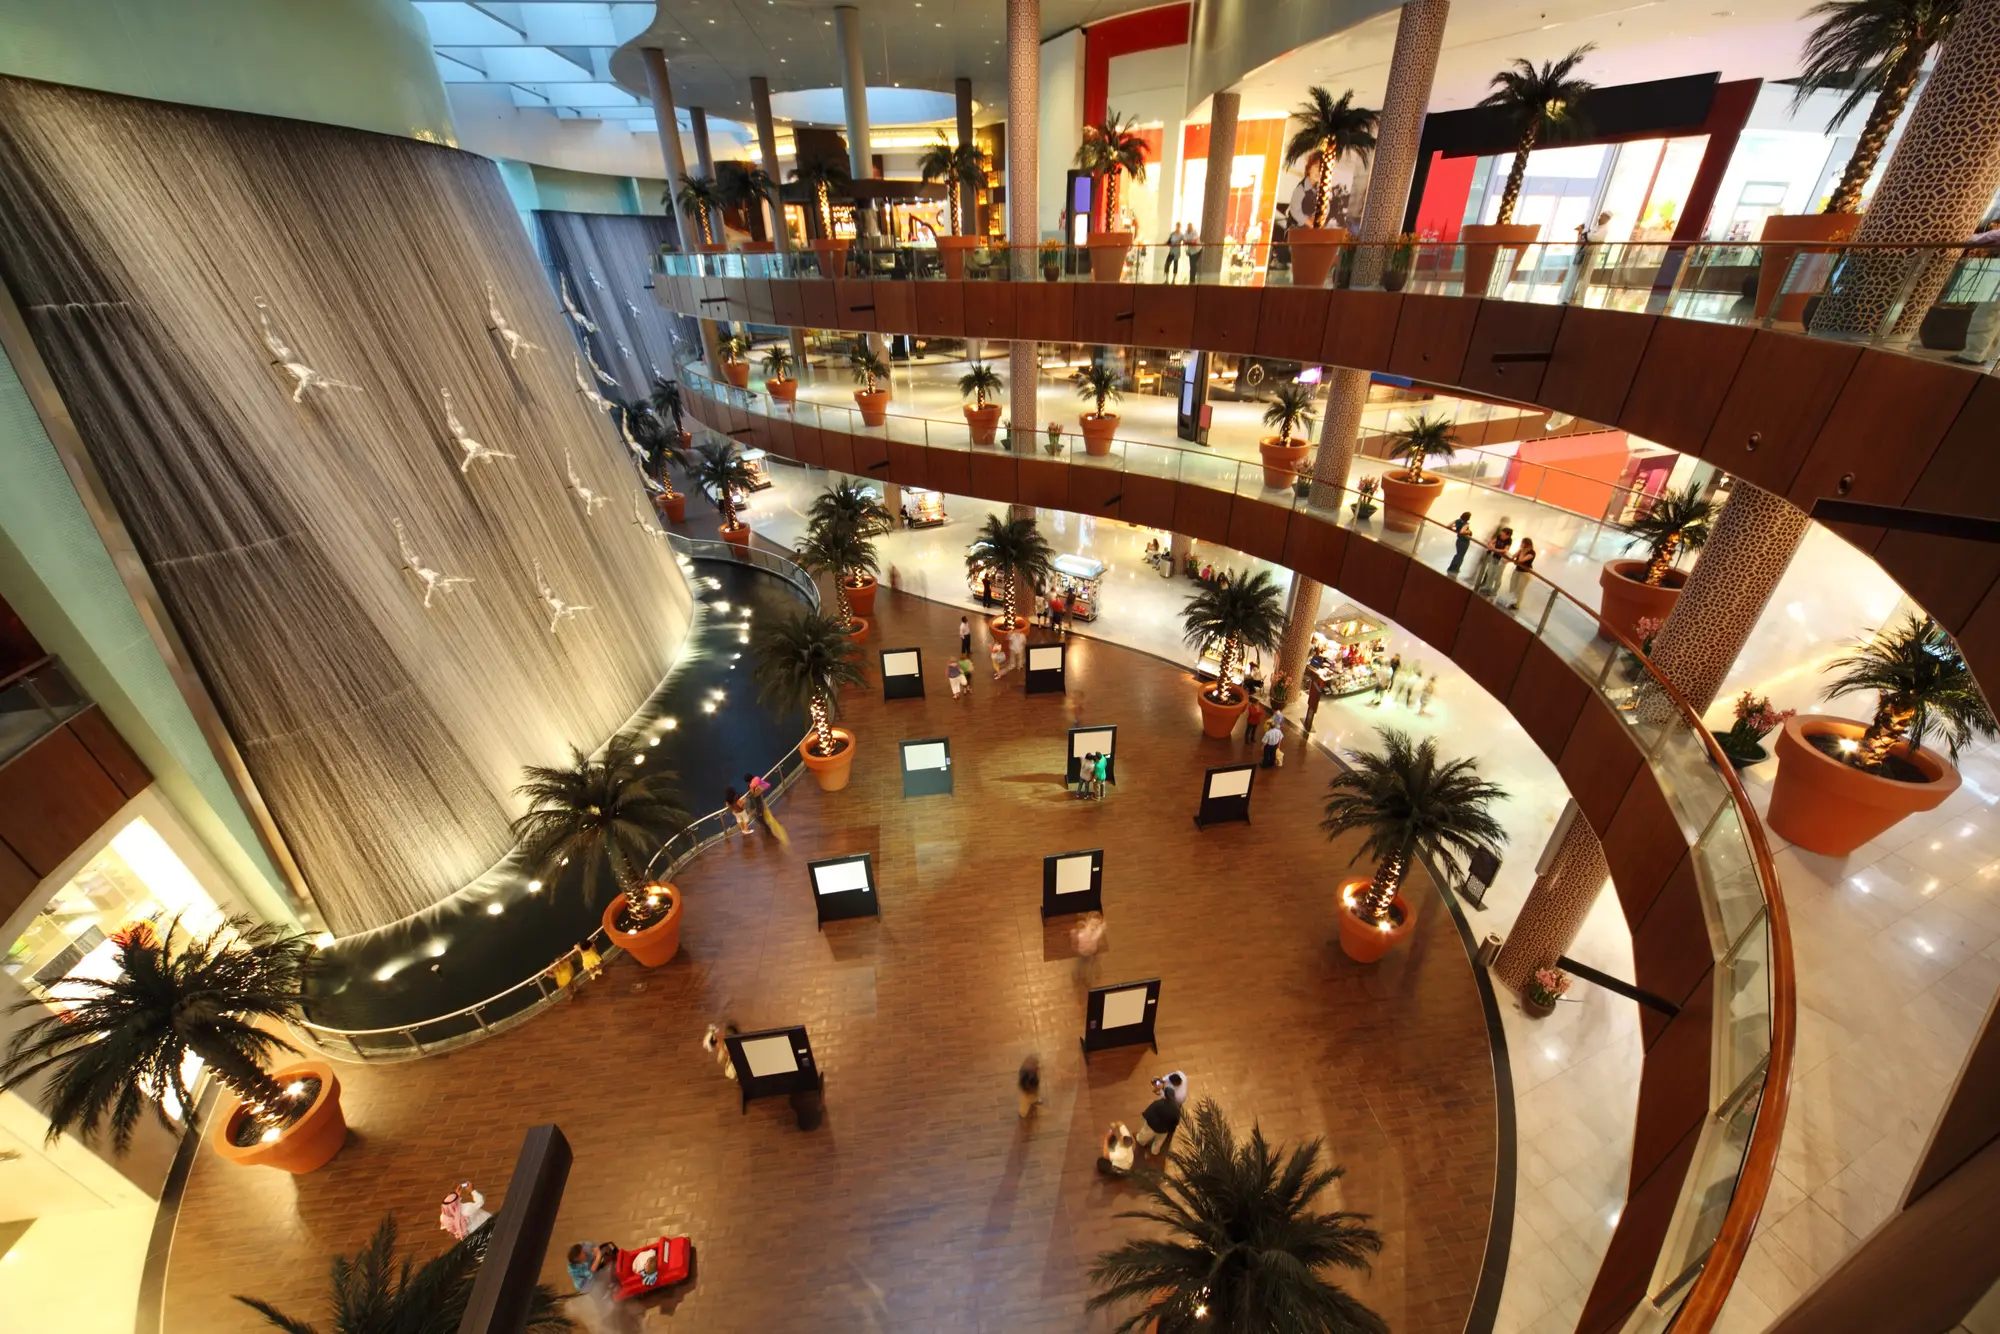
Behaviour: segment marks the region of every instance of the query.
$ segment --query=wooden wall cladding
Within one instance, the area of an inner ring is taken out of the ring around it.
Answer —
[[[925,335],[959,337],[966,333],[964,294],[965,283],[957,281],[926,281],[915,285],[915,332]]]
[[[1327,296],[1328,306],[1318,361],[1355,369],[1372,369],[1387,365],[1401,313],[1403,297],[1398,294],[1379,292],[1332,292]]]
[[[1387,368],[1394,373],[1440,384],[1456,384],[1479,312],[1484,302],[1451,297],[1421,295],[1404,297]]]
[[[80,730],[65,722],[0,768],[0,843],[38,881],[50,875],[145,786],[143,769],[100,715]],[[107,753],[132,793],[126,792],[85,741],[86,734]]]
[[[800,327],[805,324],[803,302],[799,280],[772,280],[769,285],[774,324],[784,327]]]
[[[1171,530],[1196,539],[1227,545],[1230,511],[1234,498],[1232,494],[1186,483],[1176,483],[1174,514]]]
[[[1170,479],[1127,473],[1121,475],[1120,505],[1122,521],[1149,527],[1171,530],[1174,518],[1174,506],[1179,484]]]
[[[1683,849],[1642,921],[1633,930],[1635,985],[1676,1005],[1683,1005],[1714,964],[1714,954],[1691,853]],[[1648,1046],[1657,1034],[1647,1034]]]
[[[1445,652],[1454,643],[1464,616],[1470,590],[1455,579],[1420,563],[1412,562],[1405,576],[1398,601],[1389,613],[1394,620],[1428,643]]]
[[[1559,760],[1591,691],[1590,685],[1541,640],[1530,640],[1505,703],[1534,742],[1552,762]]]
[[[1606,423],[1621,422],[1627,395],[1653,333],[1657,316],[1570,306],[1565,311],[1548,365],[1544,368],[1539,401],[1594,421]]]
[[[6,845],[0,841],[0,920],[6,919],[25,904],[42,879]]]
[[[964,285],[964,334],[969,337],[1011,340],[1016,337],[1015,284],[995,282],[971,282]]]
[[[1193,345],[1195,318],[1195,289],[1191,286],[1170,286],[1155,284],[1144,284],[1125,288],[1132,301],[1133,319],[1128,339],[1138,346],[1183,349]]]
[[[971,452],[930,447],[927,451],[927,468],[930,488],[951,495],[972,495]]]
[[[1593,825],[1600,831],[1605,854],[1627,921],[1636,934],[1688,844],[1651,768],[1643,766],[1643,759],[1608,824]]]
[[[1714,1027],[1713,1005],[1714,979],[1712,974],[1687,997],[1680,1010],[1646,1052],[1638,1101],[1630,1175],[1630,1188],[1635,1191],[1660,1168],[1689,1130],[1698,1129],[1712,1105],[1710,1046]]]
[[[1508,699],[1532,636],[1529,629],[1481,597],[1469,601],[1449,656],[1482,687],[1499,700]]]
[[[1050,459],[1023,457],[1016,460],[1017,494],[1019,503],[1053,509],[1067,509],[1069,498],[1069,465]]]
[[[836,279],[833,284],[836,310],[836,326],[844,330],[872,332],[877,330],[873,290],[875,283],[864,280]]]
[[[1067,468],[1067,503],[1062,507],[1076,513],[1128,521],[1124,507],[1127,477],[1125,473],[1105,468],[1071,466]],[[1167,517],[1171,518],[1171,502],[1169,493]]]
[[[762,277],[745,280],[747,319],[753,323],[769,325],[773,322],[774,314],[770,282]]]
[[[1016,337],[1025,340],[1052,342],[1073,341],[1075,334],[1075,295],[1079,288],[1075,283],[1020,283],[1016,297]]]
[[[879,483],[890,468],[888,443],[885,437],[858,435],[852,437],[853,467],[850,471],[853,475],[867,478]]]
[[[1128,344],[1134,342],[1134,285],[1119,283],[1090,283],[1076,285],[1073,299],[1074,341],[1103,344]]]
[[[872,284],[876,329],[888,332],[909,332],[915,328],[915,289],[913,283],[881,281]]]
[[[1233,548],[1268,561],[1282,562],[1288,528],[1292,516],[1292,509],[1238,495],[1231,508],[1227,544]]]
[[[1375,541],[1350,541],[1336,583],[1337,587],[1367,607],[1375,609],[1394,608],[1399,603],[1403,586],[1411,565],[1410,559],[1401,552]]]
[[[928,460],[931,451],[925,446],[890,440],[887,445],[889,479],[904,487],[930,488]]]
[[[2000,520],[2000,452],[1991,447],[2000,436],[2000,379],[1978,375],[1968,398],[1904,501],[1913,508]],[[1883,535],[1874,548],[1875,559],[1897,579],[1910,596],[1955,633],[1961,631],[2000,576],[2000,545],[1895,531]],[[2000,695],[2000,678],[1985,681],[1989,696]]]
[[[1552,357],[1565,308],[1483,300],[1479,308],[1456,383],[1485,394],[1517,400],[1534,400],[1547,370],[1547,361],[1511,362],[1494,358],[1521,353]]]
[[[1288,528],[1284,563],[1290,568],[1327,586],[1333,586],[1337,581],[1348,541],[1348,531],[1323,522],[1298,522]]]
[[[822,279],[805,279],[798,282],[802,311],[802,318],[806,327],[818,329],[839,329],[834,282]]]
[[[1272,287],[1266,291],[1260,303],[1258,324],[1252,350],[1259,356],[1296,360],[1308,364],[1321,361],[1320,348],[1325,335],[1329,314],[1327,299],[1315,290]],[[1172,290],[1186,294],[1192,315],[1193,288],[1180,288]],[[1185,346],[1193,340],[1191,335],[1179,346]],[[1141,288],[1142,302],[1147,289]]]
[[[1818,436],[1844,384],[1858,362],[1861,348],[1798,335],[1761,330],[1756,332],[1706,438],[1698,451],[1702,457],[1779,495],[1788,492],[1809,447]]]
[[[966,455],[969,465],[969,494],[987,500],[1014,503],[1018,500],[1018,483],[1016,459],[1010,454],[980,450],[970,452]]]
[[[1615,1231],[1575,1329],[1577,1334],[1614,1334],[1623,1328],[1631,1312],[1645,1296],[1698,1143],[1698,1130],[1690,1130],[1639,1188],[1629,1193]]]
[[[1975,385],[1952,366],[1870,349],[1862,351],[1787,493],[1794,503],[1809,511],[1817,498],[1840,495],[1852,500],[1899,506],[1906,501],[1970,399]],[[1879,542],[1881,529],[1841,529],[1842,533],[1867,551]],[[1951,505],[1951,512],[1960,513],[1977,499],[1968,497]],[[1897,448],[1883,449],[1884,440],[1896,440]]]
[[[1263,289],[1210,286],[1197,286],[1195,301],[1196,322],[1191,345],[1197,349],[1225,351],[1249,349],[1253,344],[1260,318]]]
[[[801,462],[814,466],[825,466],[826,460],[824,441],[826,433],[818,426],[799,421],[794,427],[795,447],[794,457]]]
[[[1557,766],[1591,826],[1600,832],[1608,829],[1644,759],[1623,718],[1595,697],[1584,706]]]
[[[1739,326],[1722,326],[1662,318],[1654,322],[1653,331],[1629,387],[1617,424],[1641,437],[1695,453],[1707,437],[1751,342],[1752,330]]]
[[[125,798],[135,797],[152,783],[152,776],[142,761],[96,706],[92,706],[67,721],[66,725],[89,752]]]
[[[823,436],[824,466],[831,470],[852,475],[856,473],[855,448],[856,436],[842,430],[824,430]]]

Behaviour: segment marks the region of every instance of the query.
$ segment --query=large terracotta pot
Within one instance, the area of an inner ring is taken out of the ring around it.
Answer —
[[[685,519],[686,497],[684,493],[674,492],[666,495],[654,495],[653,500],[656,511],[672,523],[682,523]]]
[[[721,537],[726,542],[746,548],[750,545],[751,531],[748,525],[739,521],[722,525],[720,532]]]
[[[1643,583],[1647,562],[1635,560],[1608,561],[1600,570],[1600,616],[1604,625],[1622,634],[1635,645],[1643,645],[1637,622],[1648,617],[1664,621],[1671,612],[1687,579],[1687,572],[1669,569],[1661,585],[1654,586]]]
[[[1378,925],[1364,921],[1354,910],[1353,904],[1360,892],[1366,890],[1371,882],[1365,878],[1344,883],[1339,893],[1338,915],[1341,950],[1350,960],[1360,963],[1378,962],[1396,945],[1408,936],[1413,927],[1414,917],[1408,903],[1400,893],[1394,895],[1390,922]]]
[[[1511,280],[1526,247],[1538,242],[1541,227],[1535,224],[1467,224],[1462,230],[1460,239],[1465,248],[1463,293],[1468,296],[1486,296],[1500,250],[1504,247],[1513,247],[1503,284]]]
[[[886,415],[886,406],[890,395],[885,389],[878,389],[873,392],[858,390],[853,395],[864,425],[874,427],[884,426]]]
[[[747,388],[750,371],[749,363],[741,362],[726,362],[723,368],[725,379],[733,386],[740,389]]]
[[[967,406],[962,409],[970,430],[971,442],[976,445],[994,445],[996,438],[997,426],[1002,408],[997,404],[990,404],[983,408]]]
[[[795,403],[797,395],[798,383],[795,378],[767,379],[765,383],[765,390],[773,401],[789,404]]]
[[[1103,457],[1111,453],[1113,440],[1121,419],[1116,413],[1086,413],[1080,417],[1080,430],[1084,440],[1087,455]]]
[[[878,588],[878,582],[871,576],[863,576],[863,583],[847,583],[846,590],[852,612],[859,617],[872,617]]]
[[[1807,738],[1818,734],[1858,740],[1866,731],[1865,723],[1832,717],[1798,715],[1785,724],[1774,745],[1779,764],[1765,823],[1775,834],[1808,851],[1827,856],[1844,857],[1911,814],[1935,809],[1960,787],[1958,771],[1930,750],[1912,751],[1900,745],[1893,753],[1925,772],[1930,782],[1909,783],[1864,772],[1819,751]]]
[[[799,748],[803,763],[812,772],[822,791],[837,791],[846,787],[851,776],[851,768],[857,745],[854,735],[847,729],[836,727],[832,729],[835,739],[847,742],[837,755],[829,757],[816,756],[810,749],[811,733],[802,741]]]
[[[1350,233],[1343,227],[1292,227],[1287,231],[1285,240],[1291,254],[1292,283],[1296,287],[1317,288],[1323,286]]]
[[[849,243],[838,239],[816,239],[810,245],[817,259],[820,274],[824,279],[844,276]]]
[[[857,644],[866,639],[871,623],[869,619],[862,617],[856,614],[844,634],[850,641]]]
[[[1801,290],[1778,297],[1793,261],[1801,254],[1827,253],[1827,246],[1774,244],[1784,242],[1842,243],[1851,239],[1858,230],[1862,218],[1857,214],[1778,215],[1765,218],[1761,234],[1762,245],[1753,318],[1761,320],[1771,313],[1775,301],[1775,318],[1781,322],[1800,322],[1811,292]]]
[[[1201,710],[1204,735],[1215,738],[1230,738],[1238,721],[1247,709],[1249,701],[1247,694],[1239,688],[1237,700],[1231,704],[1220,703],[1211,698],[1210,692],[1214,683],[1205,682],[1199,687],[1198,702]]]
[[[1380,490],[1384,512],[1383,519],[1385,531],[1414,532],[1421,528],[1424,518],[1442,492],[1444,484],[1441,478],[1429,477],[1420,482],[1409,481],[1402,473],[1386,472],[1380,476]]]
[[[954,280],[963,279],[966,254],[980,246],[981,238],[974,236],[945,235],[937,237],[937,246],[941,263],[947,278]]]
[[[659,967],[672,960],[678,954],[683,906],[682,893],[671,882],[646,887],[664,891],[669,903],[668,913],[664,919],[637,932],[624,932],[615,923],[624,906],[623,896],[614,897],[601,916],[602,925],[609,939],[645,967]]]
[[[1117,282],[1122,279],[1125,262],[1135,236],[1130,232],[1090,232],[1088,238],[1092,280],[1099,283]]]
[[[697,253],[704,255],[720,255],[727,254],[729,249],[727,244],[701,244],[696,247]]]
[[[776,241],[752,241],[742,242],[739,248],[740,253],[747,255],[768,255],[776,253]]]
[[[1297,478],[1297,465],[1304,461],[1309,449],[1308,441],[1296,439],[1290,444],[1281,444],[1278,437],[1268,437],[1260,441],[1259,448],[1265,486],[1271,488],[1290,487]]]
[[[327,1163],[345,1143],[346,1126],[340,1100],[340,1084],[330,1064],[316,1059],[304,1059],[273,1070],[270,1075],[282,1086],[307,1076],[319,1079],[319,1093],[305,1115],[280,1132],[276,1138],[241,1147],[230,1142],[230,1132],[241,1117],[240,1100],[228,1094],[211,1136],[212,1145],[220,1156],[242,1166],[268,1166],[294,1174],[310,1173]]]

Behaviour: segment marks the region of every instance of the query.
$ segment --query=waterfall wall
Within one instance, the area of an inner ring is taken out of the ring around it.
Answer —
[[[558,291],[565,289],[597,330],[578,329],[600,366],[621,382],[622,389],[606,392],[627,397],[645,397],[654,378],[675,376],[674,342],[677,326],[687,325],[681,336],[693,340],[692,323],[664,308],[652,289],[655,257],[663,246],[676,247],[676,227],[666,216],[607,214],[539,210],[535,213]]]
[[[0,270],[115,506],[331,930],[348,935],[424,909],[482,871],[508,848],[521,768],[597,747],[646,698],[674,660],[693,614],[691,593],[645,508],[638,477],[613,426],[576,380],[576,347],[491,162],[441,146],[271,117],[198,109],[0,77]]]

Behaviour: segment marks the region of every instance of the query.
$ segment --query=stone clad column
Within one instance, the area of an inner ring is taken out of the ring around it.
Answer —
[[[696,174],[713,182],[716,177],[705,108],[692,106],[689,109],[691,135],[696,153]],[[720,214],[715,210],[708,210],[711,231],[716,244],[723,244],[724,235]]]
[[[1575,939],[1611,874],[1599,839],[1580,812],[1572,808],[1572,820],[1562,838],[1549,871],[1538,876],[1493,965],[1494,975],[1517,992],[1521,991],[1536,970],[1554,965]]]
[[[1221,273],[1223,248],[1227,238],[1226,227],[1229,187],[1232,174],[1240,111],[1240,94],[1219,91],[1212,96],[1200,234],[1202,249],[1200,261],[1213,273]]]
[[[873,178],[869,114],[867,109],[859,10],[850,4],[834,8],[836,35],[842,66],[842,89],[851,178],[858,184]],[[855,206],[857,232],[863,239],[872,239],[875,233],[872,205],[865,205],[858,197]]]
[[[1327,366],[1326,371],[1327,396],[1323,409],[1321,437],[1314,459],[1312,483],[1308,503],[1311,507],[1338,512],[1348,478],[1352,456],[1370,386],[1369,371]]]
[[[687,173],[665,53],[651,47],[642,49],[663,157],[666,181],[668,210],[676,219],[682,252],[691,254],[699,243],[700,230],[679,208],[678,195]]]
[[[1037,280],[1039,231],[1038,216],[1039,63],[1040,59],[1039,0],[1006,0],[1008,69],[1007,174],[1008,241],[1012,249],[1012,270],[1015,281]],[[1038,419],[1036,345],[1030,340],[1010,343],[1009,397],[1012,450],[1033,453]]]
[[[1304,714],[1304,674],[1310,651],[1310,640],[1323,594],[1323,584],[1294,571],[1285,629],[1278,648],[1276,670],[1284,673],[1289,683],[1291,699],[1287,706],[1294,720],[1303,722]]]

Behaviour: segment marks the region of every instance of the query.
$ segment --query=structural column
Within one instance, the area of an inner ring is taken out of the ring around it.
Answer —
[[[1738,479],[1674,607],[1653,640],[1651,659],[1656,670],[1701,714],[1709,707],[1783,576],[1809,525],[1808,516],[1783,498]],[[1644,702],[1640,716],[1652,722],[1667,722],[1675,710],[1661,697]]]
[[[1304,673],[1310,650],[1310,643],[1323,593],[1323,584],[1295,571],[1285,627],[1278,649],[1276,670],[1283,673],[1289,685],[1293,702],[1302,700]],[[1294,703],[1290,706],[1298,719],[1303,719],[1303,704]]]
[[[961,146],[974,144],[972,83],[969,77],[959,77],[954,80],[957,144]],[[961,187],[962,224],[967,234],[983,234],[984,228],[980,219],[980,187]]]
[[[1034,281],[1038,259],[1038,161],[1040,41],[1039,0],[1007,0],[1008,119],[1007,132],[1007,202],[1014,281]],[[1021,339],[1010,344],[1009,399],[1012,449],[1032,453],[1036,436],[1038,361],[1035,342]]]
[[[1493,972],[1508,986],[1520,992],[1538,968],[1552,967],[1574,941],[1611,873],[1600,840],[1580,812],[1571,806],[1571,822],[1562,837],[1549,869],[1537,878],[1494,963]]]
[[[1170,535],[1169,553],[1173,562],[1172,572],[1176,577],[1184,567],[1189,556],[1193,553],[1195,539],[1174,531]]]
[[[1424,120],[1449,9],[1448,0],[1412,0],[1401,9],[1359,240],[1382,246],[1398,237],[1408,200]],[[1315,507],[1338,509],[1348,477],[1354,444],[1367,398],[1369,379],[1367,371],[1328,367],[1328,392],[1309,503]],[[1362,250],[1361,256],[1375,255],[1367,286],[1378,280],[1384,250]],[[1362,258],[1357,258],[1355,286],[1363,286]]]
[[[791,253],[792,241],[785,219],[783,206],[778,194],[782,180],[775,143],[775,132],[768,79],[756,75],[750,81],[753,108],[761,168],[772,183],[773,194],[765,201],[772,236],[778,253]]]
[[[712,183],[716,178],[705,108],[692,106],[689,109],[691,135],[695,149],[696,159],[696,174]],[[709,214],[710,232],[717,244],[723,243],[722,221],[717,210],[704,210]]]
[[[1212,96],[1200,234],[1202,248],[1200,261],[1211,265],[1214,272],[1221,272],[1226,233],[1228,199],[1234,159],[1240,109],[1240,94],[1219,92]]]
[[[1855,245],[1948,245],[1971,236],[2000,184],[2000,0],[1965,0],[1854,237]],[[1904,336],[1914,331],[1939,294],[1958,257],[1956,251],[1937,251],[1927,262],[1918,251],[1887,251],[1853,257],[1812,321],[1813,332],[1869,337],[1879,333],[1900,299],[1903,303],[1892,332]]]
[[[660,49],[648,47],[642,50],[663,156],[669,212],[675,217],[682,251],[691,254],[698,243],[699,230],[679,207],[679,193],[687,173],[665,54]]]
[[[853,6],[844,5],[834,8],[836,34],[842,63],[843,102],[849,154],[850,177],[858,185],[873,176],[870,142],[870,129],[862,51],[859,9]],[[875,231],[872,206],[857,198],[855,208],[858,235],[864,238],[873,238]]]

